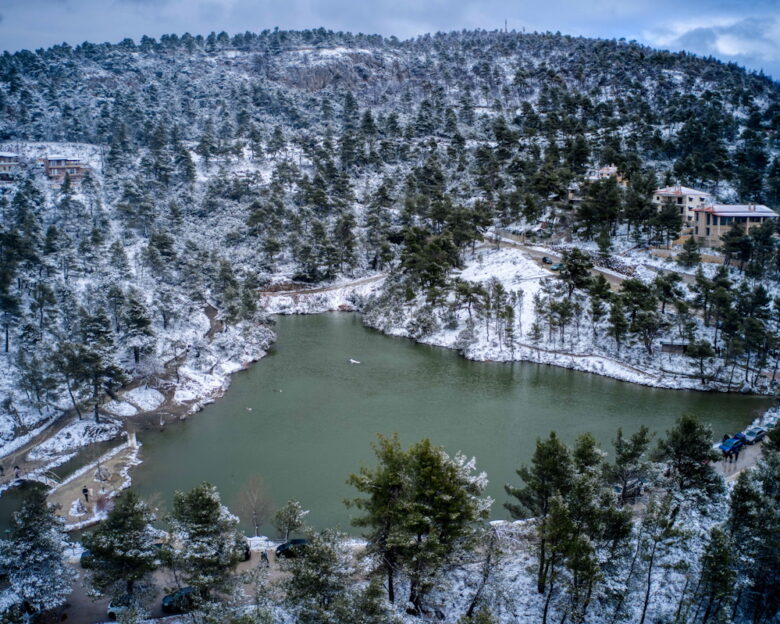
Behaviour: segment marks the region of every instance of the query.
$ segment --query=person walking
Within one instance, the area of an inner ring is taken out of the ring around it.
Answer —
[[[741,449],[739,446],[734,452],[734,460],[735,464],[738,462],[739,456]]]
[[[82,493],[85,499],[85,502],[89,503],[89,490],[87,486],[84,486],[82,490]]]
[[[15,480],[20,478],[21,470],[19,466],[17,465],[15,465],[13,469],[14,471]]]

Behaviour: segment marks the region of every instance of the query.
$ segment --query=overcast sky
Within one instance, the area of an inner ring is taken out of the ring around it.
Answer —
[[[738,63],[780,79],[780,0],[344,0],[0,0],[0,50],[36,49],[59,43],[116,42],[128,36],[137,41],[144,34],[155,37],[168,33],[207,34],[212,31],[233,33],[271,28],[294,29],[324,27],[335,30],[393,35],[403,39],[428,32],[481,28],[490,29],[503,27],[505,19],[510,29],[547,31],[586,36],[634,40],[664,49],[685,50]]]

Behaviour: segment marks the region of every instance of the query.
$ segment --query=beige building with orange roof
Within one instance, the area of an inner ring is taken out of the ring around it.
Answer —
[[[681,218],[684,223],[693,223],[695,219],[695,215],[694,210],[712,202],[711,195],[703,191],[687,187],[677,185],[658,189],[653,192],[652,202],[660,209],[665,203],[670,202],[679,208]]]

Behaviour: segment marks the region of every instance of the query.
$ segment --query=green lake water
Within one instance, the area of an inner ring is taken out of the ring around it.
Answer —
[[[389,435],[397,432],[405,445],[427,437],[451,453],[461,451],[477,458],[478,469],[486,471],[490,480],[488,492],[495,500],[493,518],[505,518],[503,483],[517,481],[514,470],[530,459],[536,438],[555,430],[567,443],[586,430],[597,436],[608,452],[617,427],[630,434],[643,424],[662,435],[684,411],[693,413],[712,425],[715,437],[743,428],[771,403],[755,397],[654,389],[555,367],[525,363],[485,363],[468,361],[452,351],[419,345],[407,340],[388,337],[364,327],[356,314],[330,314],[278,317],[278,340],[267,357],[234,377],[225,396],[187,420],[158,431],[140,432],[144,464],[132,470],[135,489],[167,508],[175,490],[185,490],[205,480],[215,483],[229,507],[241,516],[240,491],[250,477],[261,476],[276,506],[295,498],[311,511],[308,520],[314,526],[337,526],[349,530],[350,513],[341,501],[355,494],[344,480],[362,465],[373,463],[371,444],[378,433]]]

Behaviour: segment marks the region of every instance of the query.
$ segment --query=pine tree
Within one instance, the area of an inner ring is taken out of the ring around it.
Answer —
[[[614,299],[610,307],[608,333],[615,341],[618,352],[628,331],[629,325],[624,312],[620,299]]]
[[[10,328],[16,324],[21,315],[20,304],[20,299],[16,296],[12,294],[7,290],[0,289],[0,313],[5,334],[4,349],[5,354],[9,352],[10,337]]]
[[[712,495],[722,489],[722,482],[710,464],[720,457],[712,448],[713,436],[710,427],[700,423],[696,417],[685,413],[676,422],[674,427],[666,433],[666,438],[659,440],[654,457],[657,461],[667,462],[670,479],[679,490],[700,490],[707,494]]]
[[[622,200],[620,190],[614,177],[609,177],[590,184],[577,213],[578,224],[587,239],[592,238],[595,232],[603,228],[612,229],[620,213]]]
[[[691,268],[700,264],[701,262],[701,255],[699,250],[699,246],[692,235],[684,241],[681,252],[675,257],[675,261],[681,266],[687,268]]]
[[[618,429],[616,437],[613,442],[615,457],[613,464],[607,467],[607,478],[619,484],[621,489],[619,499],[621,505],[626,505],[631,495],[629,485],[640,485],[648,475],[649,463],[645,455],[648,449],[651,437],[648,428],[644,425],[627,440],[623,435],[622,428]]]
[[[729,508],[730,515],[727,527],[738,556],[739,588],[734,612],[753,622],[768,622],[780,609],[780,427],[770,429],[762,445],[763,454],[754,470],[741,473],[733,489]]]
[[[525,484],[522,488],[505,485],[506,493],[517,499],[518,503],[508,503],[504,505],[515,519],[534,517],[538,525],[539,541],[537,555],[538,562],[537,571],[537,591],[544,594],[550,571],[550,554],[547,547],[546,528],[552,497],[566,490],[571,484],[573,477],[573,469],[570,451],[558,438],[554,431],[547,440],[537,439],[535,451],[531,461],[531,468],[522,467],[516,472]]]
[[[395,577],[403,551],[411,537],[404,522],[407,511],[405,507],[406,495],[404,482],[407,459],[397,435],[390,438],[380,437],[374,449],[379,465],[374,469],[362,468],[358,474],[352,474],[347,482],[368,497],[351,500],[348,504],[365,512],[364,516],[352,520],[352,525],[370,529],[365,535],[367,541],[367,553],[377,556],[377,566],[385,576],[388,598],[391,603],[395,602]]]
[[[139,294],[131,291],[128,295],[123,320],[124,326],[123,339],[125,343],[131,350],[135,364],[139,363],[142,354],[149,352],[152,347],[152,338],[154,334],[151,328],[151,322],[146,307],[142,301]]]
[[[734,565],[733,544],[728,538],[725,532],[718,527],[713,527],[710,532],[708,543],[701,558],[701,569],[697,599],[700,606],[693,620],[705,624],[725,621],[731,613],[730,604],[733,594],[733,587],[736,576]],[[699,609],[704,609],[699,620],[697,616]]]
[[[30,307],[32,313],[37,314],[39,323],[39,329],[43,330],[44,326],[44,320],[47,316],[47,312],[51,311],[52,306],[56,305],[57,300],[51,287],[46,282],[40,282],[35,285],[32,301]]]
[[[134,492],[127,490],[118,495],[114,500],[114,505],[106,517],[92,533],[85,535],[83,542],[85,547],[90,550],[93,562],[89,574],[89,583],[99,593],[113,598],[130,597],[131,602],[137,603],[139,598],[150,585],[150,574],[158,565],[159,551],[155,543],[158,538],[158,533],[151,525],[155,518],[147,505],[141,501]]]
[[[22,503],[20,510],[13,514],[8,538],[0,541],[0,563],[8,577],[11,590],[26,613],[39,614],[63,605],[73,589],[71,584],[75,577],[74,571],[67,562],[65,552],[69,545],[62,527],[62,522],[56,516],[48,504],[44,491],[40,488],[32,488]]]
[[[571,297],[574,289],[586,289],[590,284],[592,279],[590,271],[593,265],[589,257],[577,248],[564,251],[562,257],[562,267],[560,271],[560,277],[566,283],[568,291],[568,297]]]
[[[350,551],[344,544],[345,537],[330,528],[310,535],[303,556],[284,559],[281,563],[282,569],[290,575],[284,582],[285,600],[292,608],[296,615],[296,620],[302,624],[338,624],[339,620],[335,616],[338,609],[338,603],[344,599],[355,572]]]
[[[701,340],[695,340],[689,343],[686,351],[686,355],[693,360],[693,366],[697,369],[702,385],[706,384],[707,378],[708,377],[705,371],[705,361],[711,361],[715,356],[715,352],[710,342],[703,339]]]
[[[113,356],[114,342],[110,322],[103,308],[98,308],[94,314],[90,314],[84,310],[80,310],[80,331],[83,347],[80,351],[81,363],[79,370],[83,372],[85,381],[92,390],[92,399],[95,421],[99,422],[99,406],[104,391],[110,391],[115,386],[119,385],[125,381],[125,376],[122,370],[114,363]]]
[[[401,624],[401,620],[395,615],[392,609],[384,599],[384,589],[378,579],[372,579],[364,588],[351,591],[338,600],[333,610],[335,615],[334,624],[340,624],[347,621],[353,624]]]
[[[71,402],[80,420],[83,415],[81,409],[80,391],[86,387],[88,373],[83,364],[83,347],[70,342],[63,341],[58,346],[52,357],[52,370],[56,378],[64,382]]]
[[[217,153],[216,141],[214,135],[213,124],[209,118],[197,145],[195,151],[203,160],[207,165],[212,157]]]
[[[435,586],[435,581],[444,565],[458,550],[470,547],[472,541],[475,536],[474,523],[487,517],[490,500],[481,497],[487,482],[484,474],[473,474],[474,464],[461,455],[451,459],[441,447],[435,447],[427,438],[409,448],[408,457],[412,488],[407,493],[408,512],[404,522],[415,537],[413,544],[403,552],[402,563],[409,581],[409,601],[415,614],[421,614],[424,599]]]
[[[221,502],[219,494],[213,485],[204,483],[187,492],[176,492],[169,522],[174,541],[168,552],[174,567],[188,585],[194,587],[200,600],[207,601],[214,592],[229,594],[234,584],[234,573],[236,565],[242,560],[246,542],[238,530],[238,519]]]
[[[640,619],[638,624],[644,624],[653,594],[653,590],[655,578],[654,574],[659,563],[671,552],[685,543],[689,534],[678,525],[679,505],[674,504],[672,495],[668,493],[659,501],[652,497],[647,505],[639,534],[638,550],[645,565],[644,576],[644,592]]]
[[[289,540],[291,534],[301,531],[304,527],[304,519],[309,512],[303,509],[301,505],[298,501],[290,500],[276,512],[273,518],[273,524],[285,542]]]
[[[375,450],[381,466],[375,470],[365,469],[350,478],[350,483],[370,496],[350,502],[367,513],[355,523],[373,529],[370,533],[378,542],[370,548],[379,556],[378,569],[388,580],[389,598],[394,599],[393,574],[396,566],[404,571],[409,581],[410,612],[420,615],[426,597],[435,586],[435,581],[442,568],[456,552],[469,548],[475,536],[474,523],[486,517],[489,500],[481,497],[485,484],[484,475],[473,475],[474,464],[461,456],[451,458],[441,449],[424,440],[403,451],[396,438],[381,438]]]
[[[129,269],[129,263],[123,246],[119,240],[113,242],[109,248],[109,252],[110,256],[109,263],[119,272],[120,276],[126,275]]]

